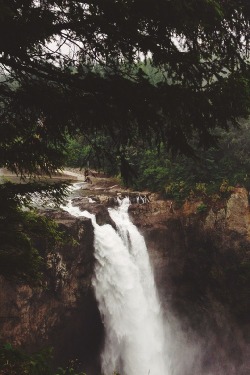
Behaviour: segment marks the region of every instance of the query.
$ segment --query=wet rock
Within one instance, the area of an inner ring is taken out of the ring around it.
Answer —
[[[250,254],[249,231],[249,208],[247,200],[247,192],[238,187],[223,207],[210,207],[202,215],[196,212],[202,201],[188,202],[183,209],[171,208],[171,201],[157,200],[152,196],[151,201],[144,204],[137,204],[137,193],[129,195],[133,204],[128,208],[131,218],[143,234],[147,243],[152,266],[155,272],[155,279],[166,318],[170,309],[179,320],[185,332],[191,332],[201,344],[202,352],[206,353],[203,359],[204,373],[239,375],[247,374],[250,356],[249,285],[249,264]],[[33,289],[26,285],[12,284],[0,278],[0,298],[1,302],[0,325],[2,339],[32,349],[44,344],[55,346],[57,358],[76,356],[83,358],[86,370],[89,359],[98,361],[103,331],[103,327],[91,286],[94,263],[93,248],[93,228],[90,218],[76,218],[65,212],[52,210],[46,214],[55,219],[62,229],[73,235],[77,243],[75,247],[71,244],[58,245],[55,251],[46,248],[46,241],[40,244],[47,260],[46,278],[42,288]],[[98,224],[114,224],[109,216],[107,206],[115,206],[117,196],[122,197],[116,194],[99,197],[100,204],[94,195],[90,197],[95,203],[90,203],[89,197],[73,199],[73,204],[96,215]]]
[[[155,280],[166,317],[169,310],[180,320],[183,328],[187,332],[192,326],[192,332],[205,354],[202,360],[203,373],[239,375],[245,375],[250,367],[250,319],[249,314],[250,308],[249,291],[250,279],[249,266],[250,252],[249,229],[249,209],[246,192],[238,187],[221,209],[212,207],[206,212],[200,214],[196,211],[200,202],[189,202],[182,208],[171,214],[167,202],[153,202],[147,207],[133,205],[130,210],[131,217],[145,237],[155,275]]]
[[[69,241],[57,244],[55,250],[48,247],[46,238],[38,244],[40,251],[45,256],[46,266],[43,281],[41,287],[31,287],[25,284],[12,283],[0,276],[0,292],[1,306],[0,317],[1,343],[9,342],[15,346],[20,346],[24,349],[33,351],[45,346],[54,346],[55,362],[62,364],[73,358],[81,358],[87,370],[89,362],[93,365],[93,358],[96,358],[96,364],[98,364],[99,353],[102,340],[103,329],[101,319],[95,299],[92,284],[92,279],[95,260],[93,244],[94,236],[91,220],[86,218],[76,218],[63,211],[47,213],[51,218],[55,219],[61,229],[73,237],[74,241]]]
[[[86,198],[84,198],[82,199],[73,200],[72,203],[73,206],[77,206],[82,211],[87,211],[90,213],[95,215],[97,224],[101,225],[110,224],[116,230],[116,226],[114,222],[109,215],[108,208],[103,205],[98,203],[98,198],[94,203],[90,203],[88,199],[86,202]]]

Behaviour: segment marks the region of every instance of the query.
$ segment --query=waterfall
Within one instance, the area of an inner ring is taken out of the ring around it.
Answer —
[[[160,305],[155,286],[154,279],[144,239],[129,218],[128,212],[129,200],[125,198],[117,209],[109,209],[110,215],[117,227],[117,231],[110,225],[99,226],[95,220],[95,216],[85,211],[81,212],[77,207],[68,206],[68,211],[75,216],[86,216],[92,219],[95,235],[95,253],[96,263],[93,284],[100,311],[105,329],[105,343],[101,358],[103,375],[111,375],[116,370],[122,375],[170,375],[169,362],[165,348],[165,332]]]

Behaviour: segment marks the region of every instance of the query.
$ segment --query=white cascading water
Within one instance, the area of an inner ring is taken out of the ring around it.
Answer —
[[[155,286],[154,279],[144,239],[130,220],[128,213],[129,199],[125,198],[117,209],[109,209],[110,215],[117,227],[117,231],[110,225],[99,226],[96,222],[95,216],[86,211],[82,212],[76,207],[69,205],[67,209],[72,215],[91,217],[95,233],[95,257],[97,261],[93,281],[96,296],[105,327],[105,344],[102,356],[102,370],[104,375],[110,375],[117,371],[124,375],[171,375],[170,366],[165,347],[164,327],[161,309]]]

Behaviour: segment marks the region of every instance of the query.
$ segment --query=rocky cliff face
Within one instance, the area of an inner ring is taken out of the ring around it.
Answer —
[[[201,349],[202,359],[202,368],[205,374],[242,374],[247,375],[250,370],[250,275],[250,235],[248,194],[245,189],[237,188],[224,204],[206,206],[200,201],[186,202],[182,209],[175,211],[170,210],[168,202],[162,201],[153,202],[149,205],[131,208],[131,216],[134,222],[145,236],[155,274],[155,278],[166,315],[171,314],[178,317],[184,331],[190,333],[190,340],[194,339]]]
[[[74,237],[76,243],[65,244],[52,251],[46,245],[46,241],[39,244],[40,250],[44,255],[47,263],[45,274],[45,279],[41,287],[32,288],[24,284],[14,284],[0,278],[0,298],[1,302],[0,317],[1,342],[9,342],[16,346],[33,351],[45,346],[54,346],[55,362],[65,363],[72,358],[80,358],[83,363],[83,367],[87,369],[96,363],[98,367],[100,347],[102,339],[102,325],[91,284],[94,264],[93,249],[93,228],[90,220],[85,218],[77,219],[64,212],[49,213],[58,223],[61,229],[66,231]]]
[[[250,305],[250,218],[247,191],[237,188],[229,199],[220,205],[205,205],[200,201],[187,202],[182,209],[174,210],[170,202],[153,199],[148,204],[131,204],[130,211],[131,218],[145,236],[155,274],[155,279],[166,316],[178,317],[181,331],[188,332],[190,343],[194,338],[199,343],[202,371],[203,375],[248,375],[250,367],[250,321],[249,317]],[[76,219],[65,213],[59,212],[52,215],[64,230],[72,234],[79,244],[75,246],[66,245],[52,252],[43,244],[39,244],[47,259],[46,281],[42,288],[32,289],[25,285],[14,285],[1,278],[0,283],[1,314],[0,318],[1,340],[8,341],[29,349],[49,344],[55,347],[57,360],[79,357],[89,374],[98,374],[98,366],[93,369],[93,364],[97,363],[103,338],[103,329],[91,286],[91,279],[94,264],[93,249],[93,230],[89,219]],[[73,204],[97,214],[99,225],[107,222],[113,225],[104,206],[106,202],[91,204],[85,199],[76,199]]]

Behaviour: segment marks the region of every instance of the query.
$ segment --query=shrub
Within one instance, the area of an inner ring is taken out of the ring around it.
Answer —
[[[197,207],[197,213],[202,213],[207,211],[208,206],[206,204],[202,203]]]

